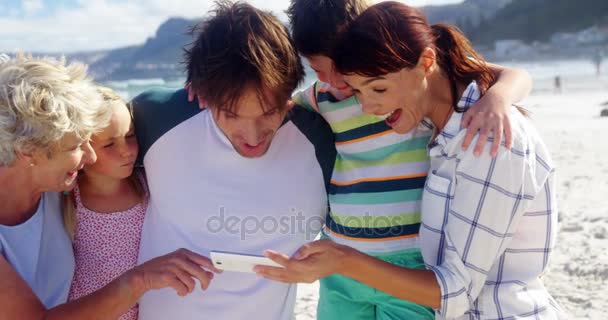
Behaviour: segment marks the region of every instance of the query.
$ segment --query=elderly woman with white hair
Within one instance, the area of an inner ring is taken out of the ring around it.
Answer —
[[[15,59],[0,59],[0,302],[0,319],[115,319],[130,308],[147,290],[171,287],[183,294],[191,292],[196,278],[204,285],[208,284],[208,276],[202,267],[212,264],[208,259],[183,249],[150,261],[127,272],[103,288],[86,297],[66,303],[74,270],[74,259],[71,242],[62,223],[60,203],[61,192],[73,188],[79,170],[86,164],[94,162],[97,158],[88,141],[92,134],[108,125],[111,111],[102,107],[101,100],[95,87],[86,77],[84,66],[79,64],[66,65],[64,61],[18,55]]]

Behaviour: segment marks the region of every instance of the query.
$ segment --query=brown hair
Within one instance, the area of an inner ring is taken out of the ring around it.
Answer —
[[[427,47],[435,50],[437,54],[437,63],[450,80],[454,108],[456,108],[457,98],[456,83],[466,84],[475,80],[483,94],[496,80],[483,58],[474,49],[466,37],[455,27],[445,24],[437,24],[430,26],[426,19],[420,11],[401,3],[390,1],[377,4],[369,8],[355,20],[341,38],[334,53],[333,57],[337,70],[344,74],[358,74],[369,77],[373,77],[400,71],[404,68],[412,68],[416,66],[423,51]]]
[[[277,108],[282,109],[287,107],[287,101],[304,76],[302,65],[286,27],[271,13],[259,10],[248,4],[239,2],[218,1],[211,17],[193,28],[191,33],[197,38],[185,51],[185,62],[187,66],[188,81],[196,93],[203,97],[210,106],[234,113],[238,102],[245,90],[252,89],[256,91],[262,105],[269,105],[269,109]]]
[[[349,24],[355,20],[369,5],[367,0],[292,0],[288,9],[286,12],[289,18],[292,34],[297,50],[302,54],[306,56],[318,55],[331,56],[338,35],[347,28]]]
[[[76,231],[77,224],[76,205],[73,192],[64,192],[62,196],[62,207],[64,226],[73,242]],[[111,89],[105,87],[97,86],[97,92],[101,95],[103,102],[103,107],[112,110],[112,107],[116,104],[120,104],[128,109],[133,122],[132,105],[127,106],[123,100]],[[137,195],[142,198],[146,195],[145,187],[140,179],[140,175],[144,175],[142,171],[135,168],[130,176],[127,178],[129,182],[135,190]],[[85,173],[82,171],[77,174],[80,176]]]

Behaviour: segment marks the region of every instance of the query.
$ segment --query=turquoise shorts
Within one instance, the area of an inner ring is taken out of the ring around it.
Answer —
[[[317,312],[317,320],[333,320],[344,319],[355,320],[372,319],[385,320],[389,319],[396,320],[420,320],[435,319],[434,311],[430,308],[394,297],[350,278],[339,275],[333,275],[320,280],[320,295]],[[410,268],[421,269],[425,268],[422,256],[419,249],[413,249],[408,251],[372,256],[396,265]]]

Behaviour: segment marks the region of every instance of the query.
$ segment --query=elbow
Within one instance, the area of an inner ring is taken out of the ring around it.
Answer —
[[[469,288],[468,281],[448,269],[440,267],[432,267],[433,271],[435,272],[440,289],[439,306],[433,307],[443,318],[448,319],[457,318],[462,316],[466,313],[471,310],[476,299],[472,296],[467,288]]]
[[[451,319],[458,318],[464,315],[471,310],[475,300],[468,295],[466,290],[463,287],[462,291],[457,292],[454,296],[447,297],[442,295],[441,300],[440,306],[436,309],[441,316],[446,319]]]
[[[530,92],[533,86],[533,82],[532,78],[530,74],[527,70],[523,69],[516,69],[519,73],[521,77],[525,82],[526,83],[529,90]]]
[[[525,91],[525,96],[529,95],[532,90],[533,86],[533,80],[530,74],[527,70],[519,68],[515,68],[511,70],[515,75],[517,80],[521,82],[522,87]]]

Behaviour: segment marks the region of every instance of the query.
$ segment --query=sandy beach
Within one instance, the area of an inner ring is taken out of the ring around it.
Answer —
[[[532,113],[532,119],[550,150],[557,167],[560,229],[557,246],[550,263],[550,269],[543,277],[546,286],[572,319],[605,319],[608,308],[608,180],[608,142],[604,136],[608,127],[608,118],[600,118],[601,105],[608,100],[608,77],[587,77],[583,78],[568,79],[561,94],[545,90],[535,91],[524,104]],[[318,282],[310,285],[299,285],[296,319],[300,320],[315,319],[318,296]],[[547,83],[540,83],[538,87],[547,88]]]

